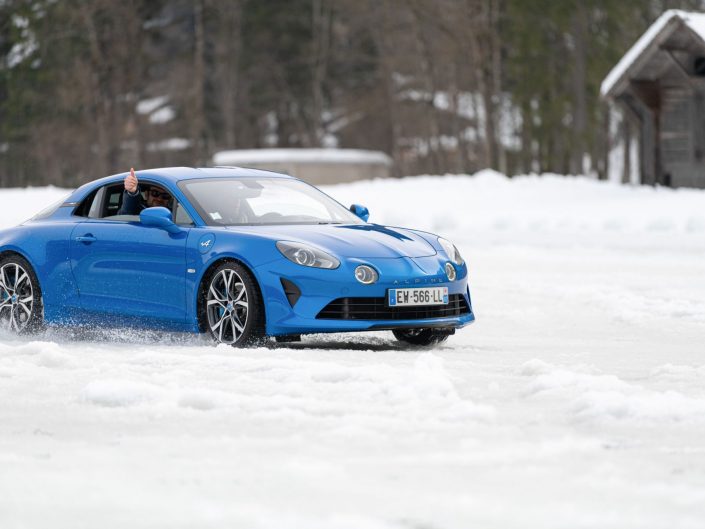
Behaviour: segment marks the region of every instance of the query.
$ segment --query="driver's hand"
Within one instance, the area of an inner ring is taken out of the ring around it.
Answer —
[[[131,168],[130,173],[125,179],[124,184],[125,189],[128,193],[133,194],[137,192],[138,186],[138,180],[134,171],[134,168]]]

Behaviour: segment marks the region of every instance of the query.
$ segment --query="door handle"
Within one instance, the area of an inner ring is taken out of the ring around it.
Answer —
[[[90,234],[85,234],[87,235],[75,237],[77,238],[74,239],[78,242],[81,242],[87,244],[94,243],[97,239],[97,238]]]

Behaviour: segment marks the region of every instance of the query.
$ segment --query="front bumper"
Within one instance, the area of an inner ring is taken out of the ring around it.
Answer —
[[[326,270],[303,267],[284,259],[268,263],[256,269],[256,275],[262,290],[266,313],[266,334],[273,336],[313,333],[344,332],[405,328],[437,328],[458,329],[471,323],[475,320],[468,286],[466,266],[456,267],[457,280],[450,282],[445,274],[444,267],[446,261],[438,256],[417,258],[371,259],[345,259],[337,270]],[[449,317],[374,319],[323,319],[316,317],[330,302],[344,298],[386,298],[388,288],[447,287],[450,296],[455,295],[462,297],[466,305],[467,312]],[[354,269],[360,264],[366,264],[374,267],[379,274],[379,281],[372,285],[363,285],[354,279]],[[281,279],[290,280],[301,292],[293,307],[285,292]]]

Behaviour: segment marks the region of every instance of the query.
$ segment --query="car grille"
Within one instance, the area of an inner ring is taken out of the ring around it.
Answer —
[[[374,298],[339,298],[330,303],[318,313],[317,319],[354,320],[409,320],[439,318],[459,316],[470,312],[467,302],[462,294],[451,294],[447,305],[423,306],[388,307],[384,297]]]

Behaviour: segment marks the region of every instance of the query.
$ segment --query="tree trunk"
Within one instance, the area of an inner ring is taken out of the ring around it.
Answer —
[[[436,75],[434,71],[434,62],[430,43],[425,32],[424,23],[425,18],[419,4],[419,0],[409,3],[414,20],[414,27],[417,47],[419,51],[419,63],[422,86],[427,97],[426,102],[427,142],[429,150],[431,164],[431,170],[435,175],[447,170],[441,140],[441,130],[435,105],[435,98],[438,93],[436,82]]]
[[[394,174],[398,177],[405,175],[408,171],[398,140],[401,135],[401,124],[397,109],[397,104],[396,90],[393,77],[394,71],[389,34],[387,30],[393,18],[388,2],[379,2],[372,0],[370,8],[375,11],[377,23],[371,28],[376,45],[380,51],[377,59],[381,74],[382,91],[384,99],[384,113],[377,118],[384,120],[383,129],[386,133],[386,150],[391,156],[394,161]]]
[[[533,114],[530,102],[528,101],[524,101],[521,106],[521,114],[522,118],[521,131],[521,172],[525,174],[529,173],[533,170],[532,163],[534,158],[533,151],[533,136],[532,132],[533,124]]]
[[[330,51],[330,45],[332,14],[328,0],[312,0],[312,7],[313,64],[312,73],[312,100],[313,106],[311,124],[311,142],[316,146],[321,146],[325,135],[325,131],[323,123],[324,101],[324,88]]]
[[[495,96],[494,107],[495,135],[494,137],[497,162],[497,169],[503,173],[507,174],[507,167],[506,154],[503,143],[501,124],[503,108],[502,102],[504,97],[502,86],[502,65],[501,44],[499,32],[500,4],[502,0],[489,0],[489,27],[492,45],[491,49],[492,67],[492,85]]]
[[[204,9],[204,0],[194,0],[193,7],[194,29],[194,44],[193,67],[191,94],[192,108],[193,114],[191,120],[191,139],[194,164],[207,164],[208,148],[206,134],[205,97],[205,32]]]
[[[83,9],[81,13],[88,40],[90,53],[91,73],[93,120],[96,130],[98,162],[96,168],[99,174],[107,174],[110,163],[110,146],[113,140],[111,132],[113,127],[111,121],[109,83],[104,81],[103,67],[104,63],[98,32],[93,16],[93,9]]]
[[[483,64],[480,88],[483,100],[484,114],[484,129],[486,145],[486,165],[497,170],[506,170],[503,150],[498,136],[501,90],[501,52],[497,25],[499,16],[499,0],[484,0],[482,18],[484,29],[477,35],[480,40],[481,60],[479,64]]]
[[[239,121],[237,104],[239,92],[239,77],[240,59],[242,40],[242,0],[212,0],[215,14],[214,24],[217,28],[214,49],[214,80],[220,105],[222,124],[222,131],[218,143],[218,148],[232,149],[238,147],[237,132]]]
[[[587,13],[583,3],[577,2],[572,24],[573,28],[572,34],[574,42],[573,65],[573,95],[574,99],[573,118],[573,137],[570,170],[571,174],[583,174],[583,159],[586,153],[585,144],[585,138],[587,119],[586,86],[586,35]]]

